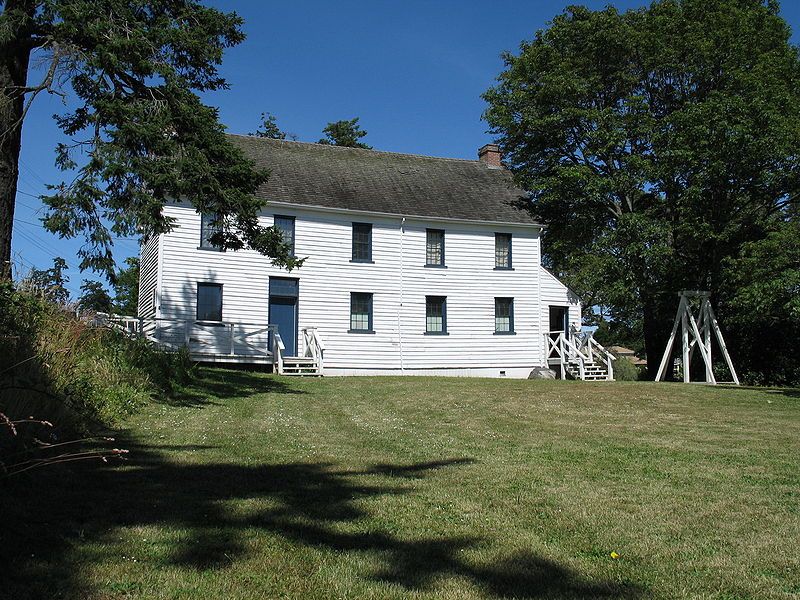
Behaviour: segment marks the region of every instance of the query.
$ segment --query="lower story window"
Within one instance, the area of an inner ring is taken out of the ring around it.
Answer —
[[[197,288],[197,307],[196,318],[200,321],[222,321],[222,284],[198,283]]]
[[[447,329],[446,302],[446,297],[438,296],[426,296],[426,333],[446,333]]]
[[[513,316],[513,298],[495,298],[495,333],[513,333],[514,329]]]
[[[373,293],[361,293],[353,292],[351,296],[350,321],[350,331],[368,332],[373,330],[373,316],[372,305]]]

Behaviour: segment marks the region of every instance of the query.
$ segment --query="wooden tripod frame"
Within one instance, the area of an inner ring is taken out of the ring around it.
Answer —
[[[687,291],[679,292],[680,301],[674,324],[657,374],[656,381],[664,381],[670,361],[678,327],[681,326],[683,380],[686,384],[690,382],[690,365],[695,346],[699,351],[705,364],[705,379],[707,383],[713,384],[717,383],[713,373],[711,347],[711,336],[712,330],[718,342],[720,349],[736,385],[740,384],[714,313],[709,300],[710,293],[703,291]],[[692,298],[700,298],[700,303],[697,321],[693,315]]]

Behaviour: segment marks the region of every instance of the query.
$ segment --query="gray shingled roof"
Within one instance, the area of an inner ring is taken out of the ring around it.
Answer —
[[[235,135],[229,137],[261,168],[268,168],[271,174],[268,181],[259,189],[258,195],[265,200],[313,206],[403,215],[528,224],[535,223],[529,213],[519,207],[525,194],[513,185],[510,175],[505,169],[493,169],[478,161],[422,156]]]

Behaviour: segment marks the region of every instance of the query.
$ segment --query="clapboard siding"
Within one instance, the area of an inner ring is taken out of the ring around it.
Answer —
[[[139,291],[137,305],[138,316],[144,318],[151,319],[156,317],[159,253],[159,236],[155,235],[145,241],[140,249]]]
[[[525,376],[532,366],[543,365],[543,333],[547,328],[547,304],[570,304],[568,290],[540,267],[539,227],[529,225],[470,223],[430,219],[426,220],[282,205],[267,210],[262,218],[263,225],[272,225],[274,214],[295,216],[295,253],[308,259],[302,267],[290,273],[271,264],[269,259],[253,251],[221,252],[199,249],[200,217],[187,203],[174,203],[165,208],[166,215],[175,219],[177,228],[161,237],[160,317],[183,319],[195,319],[197,282],[211,282],[223,285],[223,321],[267,323],[269,276],[290,277],[299,279],[299,327],[316,326],[326,346],[325,365],[328,373],[392,372],[396,371],[494,375]],[[372,292],[374,333],[350,333],[350,292]],[[447,336],[425,335],[425,295],[447,296]],[[372,222],[372,263],[350,263],[352,222]],[[425,268],[426,228],[445,229],[445,268]],[[513,297],[515,335],[494,335],[494,297]],[[494,270],[495,232],[512,233],[513,270]],[[571,306],[576,322],[581,308]]]
[[[545,332],[549,330],[549,306],[563,306],[568,308],[569,320],[571,324],[581,324],[581,305],[578,297],[574,294],[548,270],[541,266],[539,267],[541,286],[541,301],[543,307],[541,313],[541,323],[542,331]]]

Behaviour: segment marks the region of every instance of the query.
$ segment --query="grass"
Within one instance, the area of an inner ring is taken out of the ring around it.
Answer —
[[[416,378],[289,379],[245,372],[209,369],[195,387],[168,403],[150,405],[127,421],[119,443],[132,451],[127,465],[57,467],[34,479],[4,481],[0,490],[0,597],[16,598],[620,598],[794,598],[800,591],[800,391],[742,389],[676,384],[565,382]]]

